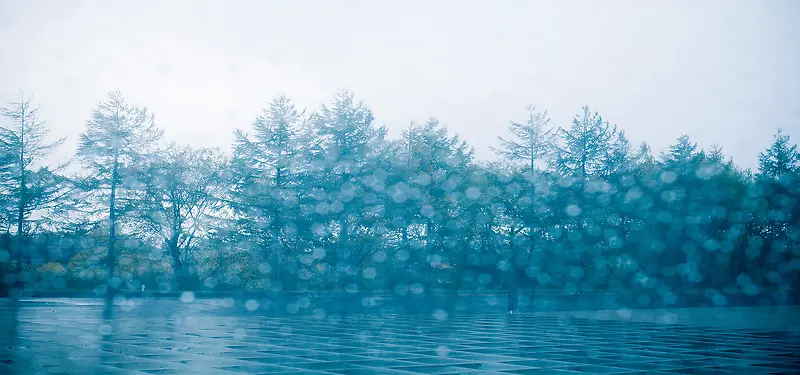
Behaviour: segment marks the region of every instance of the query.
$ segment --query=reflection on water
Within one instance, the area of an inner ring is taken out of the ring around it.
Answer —
[[[2,317],[2,324],[0,324],[0,354],[0,360],[7,364],[18,362],[22,360],[14,354],[19,352],[19,322],[18,318],[20,302],[10,299],[0,299],[0,313]]]
[[[156,373],[225,373],[229,371],[270,373],[292,370],[304,372],[344,363],[350,365],[403,368],[413,357],[417,366],[433,366],[437,363],[451,361],[455,366],[480,359],[493,368],[509,368],[500,360],[513,361],[542,355],[542,350],[575,351],[577,347],[592,345],[608,362],[619,356],[611,346],[634,338],[653,338],[647,345],[659,345],[659,335],[666,335],[676,342],[686,339],[701,340],[706,347],[727,348],[740,344],[737,340],[762,340],[764,345],[785,348],[798,344],[797,332],[758,334],[759,326],[742,326],[748,321],[789,321],[800,312],[796,307],[786,307],[650,310],[616,309],[592,314],[555,311],[508,315],[504,313],[503,298],[477,297],[438,302],[438,307],[416,314],[386,312],[414,310],[406,303],[384,304],[367,313],[358,310],[343,314],[342,306],[326,305],[314,297],[307,301],[259,302],[255,310],[249,299],[191,299],[116,299],[112,301],[58,299],[13,301],[0,299],[0,374],[50,369],[71,373],[106,373],[134,370]],[[270,312],[281,303],[296,305],[295,314]],[[730,329],[712,329],[705,316],[712,316],[718,328],[727,318],[731,323]],[[454,306],[477,310],[468,314],[459,313]],[[604,339],[608,335],[616,335],[616,344]],[[638,343],[630,343],[630,350],[638,350]],[[666,323],[661,317],[679,317]],[[769,330],[781,330],[781,326],[771,325]],[[581,355],[573,361],[586,360],[586,355]],[[733,335],[727,331],[746,329]],[[399,347],[407,352],[396,354]]]

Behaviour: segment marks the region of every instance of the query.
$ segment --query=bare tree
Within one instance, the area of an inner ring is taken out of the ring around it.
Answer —
[[[214,220],[210,214],[224,207],[223,200],[219,198],[226,190],[224,174],[226,162],[218,150],[212,149],[192,149],[188,147],[181,147],[174,144],[160,152],[156,153],[145,169],[141,169],[138,181],[143,184],[144,194],[136,202],[133,225],[143,237],[154,237],[162,246],[171,263],[177,288],[182,289],[188,287],[188,283],[196,272],[193,267],[192,253],[197,247],[200,240],[206,237]]]

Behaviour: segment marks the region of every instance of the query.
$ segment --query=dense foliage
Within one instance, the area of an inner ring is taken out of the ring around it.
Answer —
[[[800,154],[790,138],[778,130],[772,145],[759,156],[759,171],[740,170],[719,148],[704,151],[684,135],[664,155],[653,155],[646,143],[633,148],[622,131],[585,106],[565,128],[552,124],[546,113],[530,108],[526,121],[510,123],[509,137],[497,141],[498,162],[486,163],[475,160],[471,148],[435,119],[411,124],[398,139],[388,140],[386,129],[375,125],[371,108],[342,91],[329,104],[309,113],[297,110],[286,96],[275,99],[247,130],[236,131],[231,158],[218,150],[162,144],[154,119],[145,108],[128,104],[115,92],[96,107],[81,138],[77,158],[84,172],[71,176],[62,175],[60,167],[42,165],[41,160],[60,144],[46,142],[47,131],[26,97],[7,105],[0,133],[0,261],[4,288],[128,290],[230,289],[281,290],[393,290],[399,293],[419,293],[435,289],[479,290],[510,285],[569,292],[581,290],[650,290],[665,295],[694,289],[717,293],[796,293],[800,285]]]

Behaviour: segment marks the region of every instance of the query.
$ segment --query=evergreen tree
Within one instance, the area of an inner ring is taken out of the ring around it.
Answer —
[[[779,130],[774,136],[774,142],[766,151],[759,154],[759,172],[760,176],[778,180],[791,177],[800,173],[800,153],[797,144],[792,144],[788,135],[783,134],[782,130]]]
[[[668,215],[669,220],[650,217],[664,232],[665,249],[661,252],[660,263],[667,279],[666,284],[679,288],[688,288],[700,281],[695,268],[697,261],[697,236],[703,233],[704,218],[702,212],[707,203],[701,193],[704,182],[705,165],[707,158],[706,151],[698,149],[697,144],[692,142],[688,135],[681,135],[674,145],[670,146],[669,152],[662,155],[662,170],[658,178],[660,194],[658,204]]]
[[[606,152],[605,159],[600,174],[605,177],[612,180],[623,177],[622,175],[631,171],[635,168],[633,156],[631,153],[630,143],[626,137],[624,131],[618,131],[613,128],[609,148]]]
[[[311,117],[317,147],[310,150],[311,167],[309,173],[318,173],[313,184],[307,186],[316,188],[316,201],[317,221],[326,235],[336,240],[331,261],[334,265],[339,286],[343,288],[355,288],[355,277],[359,272],[358,261],[362,254],[357,254],[351,235],[361,229],[360,216],[365,204],[376,203],[367,196],[364,181],[365,176],[371,175],[375,164],[371,163],[376,151],[384,140],[386,129],[373,127],[374,118],[371,110],[364,103],[355,101],[352,92],[342,91],[334,96],[332,105],[324,106]]]
[[[5,199],[5,213],[12,215],[4,220],[14,227],[14,237],[12,253],[17,262],[17,268],[20,272],[24,256],[33,254],[24,254],[28,237],[33,229],[49,219],[49,214],[60,205],[66,206],[66,197],[69,192],[65,179],[57,174],[60,167],[39,166],[55,149],[63,143],[64,138],[51,142],[47,141],[49,130],[38,117],[39,108],[32,104],[32,99],[20,93],[20,97],[1,109],[0,113],[6,120],[4,125],[0,127],[0,159],[0,175],[7,177],[1,185]],[[37,219],[30,219],[36,213]]]
[[[449,136],[447,128],[434,118],[420,125],[412,123],[411,127],[404,132],[400,141],[402,145],[396,165],[393,169],[399,174],[398,183],[391,188],[390,193],[396,205],[404,208],[405,216],[403,220],[403,243],[409,244],[408,233],[414,233],[414,243],[422,245],[409,249],[409,255],[417,277],[426,283],[431,283],[431,268],[442,262],[443,254],[449,249],[445,248],[446,225],[448,221],[457,219],[463,208],[458,193],[463,188],[472,158],[472,151],[457,135]]]
[[[705,159],[705,154],[702,150],[698,151],[697,144],[692,142],[689,136],[684,134],[679,137],[676,144],[670,146],[668,153],[662,155],[664,166],[668,169],[678,173],[682,178],[690,175],[696,174],[701,162]]]
[[[252,135],[237,130],[233,162],[232,161],[234,182],[231,199],[232,206],[237,213],[239,234],[246,237],[261,249],[263,260],[270,266],[260,268],[271,277],[274,286],[278,286],[281,259],[288,256],[288,245],[286,235],[286,228],[294,228],[298,214],[296,208],[301,198],[301,174],[305,169],[304,150],[302,128],[305,120],[302,112],[298,111],[287,97],[279,95],[254,122]]]
[[[155,125],[153,115],[145,108],[126,103],[119,92],[111,92],[105,101],[99,102],[87,124],[87,130],[81,134],[77,156],[88,172],[83,184],[98,210],[94,216],[107,217],[108,231],[106,260],[108,289],[106,295],[109,299],[121,282],[115,275],[119,222],[130,209],[129,204],[134,201],[132,195],[139,183],[135,180],[137,167],[141,168],[146,156],[152,151],[163,134]],[[105,213],[98,211],[102,207]]]
[[[561,129],[562,145],[557,151],[557,158],[555,164],[557,170],[564,175],[576,177],[580,181],[585,181],[588,177],[601,175],[607,156],[607,151],[611,144],[615,131],[597,112],[591,112],[588,106],[584,106],[580,115],[576,115],[569,130]]]
[[[749,273],[754,282],[749,285],[751,289],[761,284],[771,284],[772,288],[780,290],[797,290],[800,285],[800,278],[792,265],[798,258],[797,248],[800,244],[800,155],[797,144],[792,144],[789,136],[779,130],[774,136],[774,142],[767,150],[759,154],[759,169],[754,197],[756,204],[751,205],[756,231],[753,243],[747,250],[748,260],[757,265],[758,269],[750,269]]]
[[[625,134],[585,107],[569,128],[552,132],[547,114],[530,109],[526,122],[510,124],[510,138],[501,138],[496,163],[475,163],[470,147],[435,119],[412,125],[394,142],[387,142],[385,128],[375,126],[371,110],[348,92],[339,92],[332,102],[307,118],[284,97],[276,98],[254,122],[250,133],[237,131],[231,163],[216,151],[175,145],[153,152],[160,135],[146,109],[126,104],[117,92],[98,105],[81,138],[78,157],[90,175],[78,180],[85,187],[88,216],[72,203],[72,194],[54,168],[37,168],[52,146],[42,135],[39,145],[18,146],[33,139],[29,124],[38,124],[28,107],[10,106],[0,133],[0,203],[6,211],[0,241],[0,256],[7,257],[19,232],[30,238],[31,253],[43,254],[37,261],[54,260],[53,249],[70,252],[67,271],[104,276],[93,264],[106,257],[109,292],[119,286],[123,275],[127,285],[162,283],[173,275],[179,289],[194,287],[218,288],[299,289],[393,289],[415,293],[448,288],[479,289],[500,288],[526,277],[530,286],[573,292],[577,289],[624,290],[665,296],[662,302],[640,298],[631,307],[670,304],[668,296],[690,290],[738,292],[754,295],[768,292],[777,300],[799,289],[796,249],[800,243],[800,157],[796,146],[779,130],[772,145],[760,155],[757,178],[737,167],[718,145],[703,151],[684,134],[658,159],[645,142],[633,150]],[[62,212],[79,226],[65,233],[55,232],[51,218]],[[19,196],[26,196],[22,230],[18,230]],[[0,272],[15,271],[5,261]],[[106,253],[93,250],[105,244]]]
[[[606,185],[601,179],[607,172],[611,146],[616,134],[616,129],[612,127],[596,112],[591,112],[588,106],[584,106],[581,114],[575,116],[569,129],[561,129],[561,146],[558,150],[554,169],[561,175],[563,188],[559,192],[562,196],[563,207],[559,207],[564,216],[565,228],[567,232],[567,248],[570,249],[569,256],[576,258],[577,267],[569,271],[570,278],[575,280],[575,288],[592,287],[584,283],[588,265],[592,267],[592,259],[602,251],[599,234],[605,208],[597,200],[597,195],[604,192]]]
[[[528,106],[528,118],[524,124],[512,121],[508,129],[514,138],[506,139],[499,137],[501,144],[499,148],[491,148],[495,153],[514,163],[518,163],[526,167],[531,172],[535,171],[537,163],[547,162],[547,158],[550,157],[554,149],[554,139],[556,132],[550,124],[551,120],[546,111],[542,112],[537,112],[534,106]]]

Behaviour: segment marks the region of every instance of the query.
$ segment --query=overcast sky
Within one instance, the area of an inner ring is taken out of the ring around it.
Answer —
[[[743,167],[756,167],[758,153],[769,145],[773,133],[780,126],[800,142],[800,1],[529,1],[74,1],[0,0],[0,100],[11,99],[19,88],[33,94],[54,134],[70,137],[60,154],[69,158],[95,104],[110,90],[119,90],[131,102],[148,106],[168,139],[200,146],[230,147],[234,128],[248,128],[263,106],[279,93],[289,95],[299,107],[317,108],[340,88],[348,88],[373,108],[378,125],[387,125],[394,137],[412,121],[435,116],[475,147],[479,158],[488,159],[497,136],[504,135],[509,119],[524,119],[527,104],[548,110],[556,125],[566,126],[584,103],[627,131],[634,144],[646,140],[657,152],[665,150],[681,133],[688,133],[702,148],[719,143]]]

